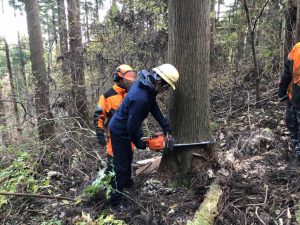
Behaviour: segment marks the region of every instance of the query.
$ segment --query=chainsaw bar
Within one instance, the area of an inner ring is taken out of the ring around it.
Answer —
[[[213,141],[203,141],[205,142],[191,143],[175,144],[173,144],[173,148],[176,147],[183,147],[196,146],[207,145],[211,144],[215,144],[217,142]]]
[[[172,138],[170,139],[166,139],[165,151],[164,152],[166,153],[170,151],[172,151],[186,147],[199,146],[201,146],[212,145],[216,143],[216,141],[205,141],[193,143],[186,143],[178,144],[174,144],[174,139]]]

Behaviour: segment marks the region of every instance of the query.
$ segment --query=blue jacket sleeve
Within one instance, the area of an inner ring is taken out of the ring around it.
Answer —
[[[155,102],[152,106],[150,110],[151,113],[156,120],[157,120],[159,124],[162,128],[165,134],[166,133],[171,131],[170,126],[168,121],[163,115],[159,107],[158,106],[156,100]]]
[[[146,147],[146,142],[143,142],[141,139],[142,132],[141,132],[140,128],[142,124],[144,117],[143,119],[144,112],[146,108],[146,102],[142,101],[132,101],[130,105],[128,114],[127,129],[128,132],[131,140],[138,149],[145,149]]]

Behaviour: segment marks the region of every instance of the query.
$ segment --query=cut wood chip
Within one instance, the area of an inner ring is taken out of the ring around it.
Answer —
[[[153,158],[145,165],[136,170],[136,176],[137,176],[143,173],[144,174],[148,174],[153,172],[156,171],[156,170],[159,166],[161,161],[161,157],[155,157],[157,158]],[[147,161],[145,160],[144,160],[142,161]],[[154,159],[156,160],[153,160]]]
[[[156,159],[161,159],[161,156],[157,156],[159,157],[155,157],[148,159],[137,161],[137,164],[142,165],[144,165],[152,162],[158,160]]]

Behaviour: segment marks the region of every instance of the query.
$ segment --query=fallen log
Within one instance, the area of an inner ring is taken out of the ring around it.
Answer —
[[[210,187],[210,188],[204,200],[199,208],[195,214],[193,221],[189,221],[188,220],[187,225],[210,225],[214,224],[214,220],[215,218],[218,214],[218,203],[222,194],[222,191],[220,186],[217,181],[214,181]]]
[[[21,193],[16,193],[4,192],[0,192],[0,195],[9,196],[25,197],[40,198],[54,199],[59,200],[65,200],[75,202],[76,200],[77,199],[73,199],[68,197],[53,195],[41,195],[37,194]]]

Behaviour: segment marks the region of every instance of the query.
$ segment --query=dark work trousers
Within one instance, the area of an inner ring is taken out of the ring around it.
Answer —
[[[294,148],[299,144],[300,138],[300,109],[296,108],[293,106],[292,106],[290,102],[287,103],[286,112],[286,124],[293,142],[294,146]]]
[[[116,133],[115,133],[111,130],[110,132],[112,144],[112,148],[114,157],[113,162],[115,174],[115,179],[112,179],[112,180],[111,184],[113,189],[118,191],[114,191],[111,195],[110,202],[112,206],[116,206],[117,205],[121,202],[122,198],[122,194],[124,187],[126,183],[131,177],[131,165],[133,157],[131,142],[129,137],[125,137]]]

